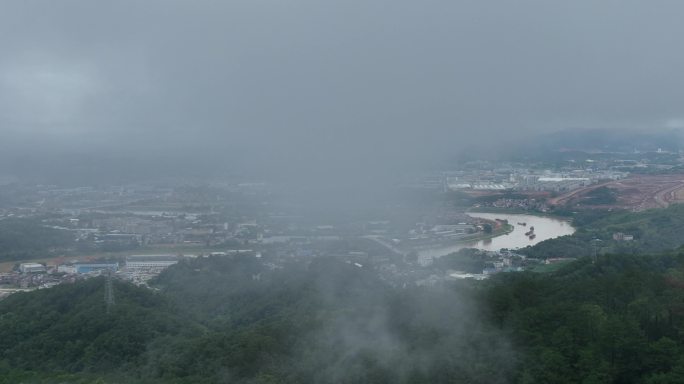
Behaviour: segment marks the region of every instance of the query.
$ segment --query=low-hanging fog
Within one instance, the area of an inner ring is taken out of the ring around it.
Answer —
[[[413,194],[398,204],[387,196],[414,193],[394,188],[405,176],[448,166],[462,154],[493,156],[519,147],[532,154],[546,142],[567,145],[589,140],[600,146],[605,135],[625,135],[627,148],[654,131],[662,133],[656,146],[680,142],[684,128],[683,0],[482,1],[478,0],[5,0],[0,2],[0,185],[14,180],[71,185],[115,184],[173,178],[201,182],[226,179],[287,188],[239,196],[245,200],[227,203],[234,195],[199,189],[173,195],[170,204],[145,205],[155,191],[109,201],[110,191],[92,205],[113,210],[95,213],[87,197],[72,206],[69,194],[60,202],[73,213],[50,222],[51,229],[87,232],[70,246],[80,252],[58,256],[67,261],[95,251],[111,256],[103,238],[129,235],[117,229],[105,230],[92,223],[104,215],[119,218],[119,207],[149,211],[179,208],[175,215],[144,221],[166,252],[195,248],[174,248],[181,242],[205,247],[215,258],[189,258],[159,275],[163,303],[149,309],[188,325],[188,335],[161,333],[140,341],[145,362],[130,374],[162,378],[163,369],[180,374],[204,369],[204,358],[217,365],[199,374],[244,382],[271,382],[271,377],[241,376],[215,354],[273,350],[243,366],[262,364],[291,382],[352,383],[374,381],[368,372],[384,374],[384,382],[465,382],[507,383],[517,373],[516,368],[528,357],[512,340],[513,330],[536,329],[515,319],[575,305],[526,304],[511,294],[492,297],[521,308],[510,324],[488,312],[486,291],[477,285],[429,288],[435,273],[419,263],[417,252],[397,252],[396,244],[440,221],[462,224],[457,235],[499,236],[508,227],[497,221],[497,234],[488,222],[461,223],[465,209],[440,216],[444,196]],[[32,348],[46,356],[61,344],[41,323],[36,343],[20,344],[33,333],[8,314],[6,344],[28,345],[22,354],[3,346],[2,365],[16,354],[19,364]],[[124,325],[148,320],[145,306],[121,283],[116,294]],[[78,300],[44,299],[85,285],[66,286],[63,291],[41,290],[44,303],[76,303],[64,328],[78,331],[83,319],[100,318]],[[275,243],[259,243],[262,235],[295,239],[315,233],[322,245],[286,249]],[[227,344],[239,319],[255,322],[254,344]],[[615,301],[647,313],[646,299],[636,297],[655,277],[628,283],[634,298]],[[24,196],[20,187],[7,196],[49,213],[53,203],[37,193]],[[657,321],[667,307],[665,299],[653,308],[653,335],[677,335],[676,329]],[[208,200],[221,197],[228,208],[212,217],[179,213],[189,207],[214,212]],[[624,321],[625,327],[604,328],[607,340],[641,332]],[[288,347],[258,335],[292,331],[297,340]],[[87,332],[72,337],[64,330],[67,352],[92,340]],[[63,251],[47,242],[44,249],[16,250],[41,257]],[[613,269],[594,242],[595,269]],[[665,344],[634,344],[633,350],[650,348],[678,358]],[[519,296],[563,284],[527,285],[522,280]],[[5,244],[35,239],[20,227]],[[590,304],[585,319],[608,317],[597,304]],[[129,330],[107,326],[106,343]],[[624,322],[611,303],[609,327]],[[391,222],[390,230],[367,230],[366,224]],[[62,310],[44,309],[44,319],[60,319]],[[252,259],[238,255],[255,243],[258,247]],[[272,228],[254,224],[267,214]],[[139,252],[135,239],[121,251]],[[22,311],[32,320],[39,304]],[[559,346],[570,330],[559,326]],[[628,236],[627,230],[612,235],[616,242]],[[653,292],[670,292],[652,282]],[[572,136],[587,129],[595,136]],[[218,231],[225,237],[210,245]],[[214,252],[229,246],[232,253]],[[127,359],[122,371],[135,364]],[[641,233],[655,234],[651,226]],[[351,263],[365,254],[363,263]]]
[[[465,148],[492,152],[543,133],[564,129],[593,128],[632,130],[676,129],[684,126],[684,78],[681,74],[684,55],[678,44],[684,28],[680,20],[684,3],[666,0],[655,6],[638,1],[512,2],[451,1],[240,1],[30,1],[3,2],[0,6],[0,156],[4,176],[42,176],[120,180],[160,176],[212,176],[232,174],[341,185],[379,183],[399,173],[436,164]]]

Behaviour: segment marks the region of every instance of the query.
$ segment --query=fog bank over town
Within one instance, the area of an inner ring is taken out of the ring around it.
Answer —
[[[684,66],[682,1],[586,0],[567,1],[385,0],[0,0],[0,383],[261,384],[347,384],[684,383]]]
[[[461,150],[493,152],[533,141],[542,134],[564,130],[602,128],[617,132],[671,130],[684,127],[684,78],[679,75],[684,55],[677,42],[684,28],[678,17],[684,9],[680,2],[664,2],[653,8],[639,2],[575,2],[553,6],[537,1],[489,4],[471,1],[445,2],[373,1],[320,2],[299,0],[286,2],[264,1],[201,2],[201,6],[182,1],[64,2],[5,2],[0,8],[0,116],[2,173],[12,176],[103,176],[112,180],[167,176],[215,177],[232,174],[360,184],[412,169],[435,166],[456,157]]]

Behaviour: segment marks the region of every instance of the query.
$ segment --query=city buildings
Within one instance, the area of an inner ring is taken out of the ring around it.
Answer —
[[[179,262],[179,257],[172,255],[134,255],[126,257],[125,267],[129,270],[140,270],[159,269],[163,269]]]
[[[44,265],[37,263],[21,263],[19,267],[20,272],[25,273],[44,273],[46,272],[46,268]]]

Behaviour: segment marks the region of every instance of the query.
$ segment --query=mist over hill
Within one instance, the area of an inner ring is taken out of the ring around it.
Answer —
[[[280,0],[120,0],[0,1],[0,383],[269,383],[588,383],[651,384],[684,382],[684,261],[682,253],[684,182],[683,132],[684,2],[590,1],[542,2],[538,1]],[[575,234],[546,239],[515,214],[553,216]],[[517,225],[523,246],[489,250],[479,245],[513,233]],[[493,219],[470,216],[475,208],[497,213]]]

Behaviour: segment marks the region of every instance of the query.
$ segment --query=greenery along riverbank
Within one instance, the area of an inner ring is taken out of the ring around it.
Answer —
[[[491,223],[486,224],[483,231],[469,236],[464,237],[458,240],[458,243],[471,243],[496,237],[510,233],[513,231],[514,227],[513,225],[507,223],[503,223],[497,228],[495,223],[492,220]]]
[[[574,257],[592,256],[595,252],[599,254],[614,253],[629,254],[655,253],[677,248],[684,245],[684,214],[684,205],[673,205],[665,209],[656,209],[640,212],[617,211],[613,212],[601,211],[585,211],[577,213],[573,218],[573,224],[578,230],[572,235],[543,241],[531,247],[524,248],[520,252],[528,256],[537,258]],[[627,241],[614,239],[613,234],[621,233],[633,236],[633,240]]]
[[[461,238],[449,240],[442,240],[440,241],[417,245],[413,244],[403,249],[409,253],[417,252],[423,250],[444,247],[464,245],[468,245],[511,233],[514,229],[514,226],[510,224],[502,224],[499,228],[495,228],[494,222],[491,223],[488,230],[485,226],[485,230],[474,234],[465,236]]]
[[[517,215],[527,215],[543,217],[547,217],[559,220],[571,221],[571,217],[567,215],[562,215],[556,214],[552,212],[545,212],[533,211],[516,208],[506,208],[484,207],[474,208],[470,209],[465,213],[471,213],[475,214],[480,213],[506,214]]]
[[[613,255],[576,261],[551,274],[519,273],[500,274],[485,282],[462,282],[430,287],[393,288],[382,282],[373,272],[328,259],[318,259],[309,265],[293,264],[279,271],[266,268],[253,259],[208,258],[185,262],[170,268],[156,282],[158,293],[121,283],[115,284],[116,303],[109,315],[103,310],[103,280],[97,279],[35,292],[14,295],[0,303],[0,383],[401,383],[672,383],[684,381],[684,254],[673,253],[654,256]]]

